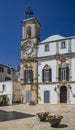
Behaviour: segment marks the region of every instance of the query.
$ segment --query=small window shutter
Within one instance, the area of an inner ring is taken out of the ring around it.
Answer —
[[[52,79],[52,69],[50,67],[49,72],[49,80],[51,83]]]
[[[29,69],[29,75],[30,81],[32,84],[33,80],[33,73],[32,68],[30,71]]]
[[[26,71],[28,70],[24,70],[24,80],[26,84]]]
[[[59,81],[61,81],[61,68],[59,68]]]
[[[44,68],[42,71],[42,82],[44,82]]]
[[[69,67],[66,67],[66,80],[69,81]]]

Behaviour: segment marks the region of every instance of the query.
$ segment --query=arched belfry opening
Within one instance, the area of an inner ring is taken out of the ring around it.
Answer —
[[[27,28],[27,38],[31,38],[31,27],[29,25]]]
[[[61,86],[60,91],[60,103],[67,103],[67,87],[65,86]]]

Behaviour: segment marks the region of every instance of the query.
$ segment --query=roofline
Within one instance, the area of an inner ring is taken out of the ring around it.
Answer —
[[[2,66],[9,68],[14,70],[10,65],[0,64]]]
[[[22,20],[22,24],[23,22],[27,22],[31,20],[34,20],[38,22],[41,28],[41,25],[39,21],[36,19],[38,18],[32,17],[30,18],[29,18]]]
[[[68,37],[64,37],[60,39],[50,41],[46,42],[42,41],[37,44],[39,45],[47,43],[55,42],[60,41],[71,39],[74,39],[75,37],[75,36],[72,36]]]

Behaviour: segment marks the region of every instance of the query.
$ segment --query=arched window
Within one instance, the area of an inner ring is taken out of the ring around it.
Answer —
[[[29,25],[27,28],[27,38],[31,38],[31,27]]]

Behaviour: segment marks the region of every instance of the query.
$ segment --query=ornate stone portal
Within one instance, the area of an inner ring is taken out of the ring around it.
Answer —
[[[71,87],[69,83],[65,81],[61,82],[60,81],[57,85],[57,90],[56,88],[57,94],[57,103],[70,103],[70,89]],[[58,79],[59,75],[58,72],[58,68],[61,67],[61,68],[64,67],[69,67],[69,71],[70,69],[69,74],[69,81],[71,81],[71,72],[72,74],[71,69],[71,60],[72,59],[68,58],[61,56],[61,57],[57,59],[57,65],[56,63],[57,69],[56,68],[57,72],[56,70],[57,74],[57,83],[59,80]],[[62,96],[64,98],[62,102],[61,100]]]
[[[57,92],[57,103],[70,103],[70,85],[68,84],[63,83],[63,84],[59,84],[57,86],[56,92]],[[62,97],[65,99],[62,99],[62,102],[61,99]],[[65,88],[65,91],[62,88]],[[63,96],[61,97],[61,96]]]

